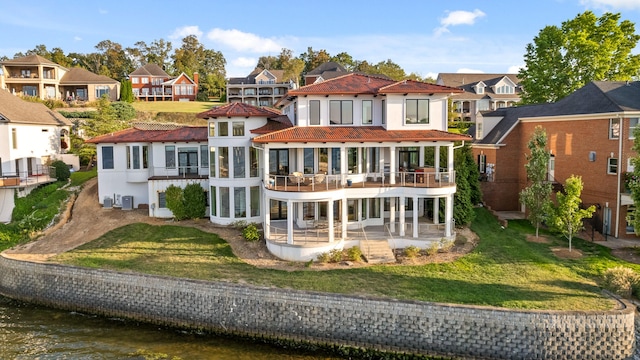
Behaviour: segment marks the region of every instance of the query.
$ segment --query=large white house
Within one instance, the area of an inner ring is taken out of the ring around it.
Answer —
[[[282,112],[235,102],[197,115],[209,122],[207,127],[181,127],[158,129],[138,127],[90,139],[98,148],[99,202],[109,205],[113,202],[127,208],[148,207],[150,216],[171,217],[164,203],[164,189],[171,184],[199,183],[208,192],[209,218],[215,224],[231,224],[239,220],[261,224],[268,249],[279,258],[295,261],[306,261],[331,250],[366,245],[373,241],[383,242],[391,248],[401,248],[412,245],[424,248],[441,239],[454,238],[453,197],[456,190],[453,156],[455,142],[470,140],[470,137],[447,132],[447,98],[459,89],[413,81],[397,81],[359,74],[350,74],[292,90],[278,102]]]
[[[70,143],[69,134],[71,122],[58,113],[49,109],[41,103],[28,102],[3,90],[0,90],[0,222],[11,222],[11,214],[14,207],[14,196],[17,190],[19,195],[23,195],[40,184],[57,180],[48,165],[50,161],[61,158],[68,148]]]

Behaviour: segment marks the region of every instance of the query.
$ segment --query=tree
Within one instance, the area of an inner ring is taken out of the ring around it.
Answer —
[[[631,180],[625,183],[631,192],[631,196],[634,203],[635,209],[632,214],[627,214],[627,219],[634,227],[634,231],[636,235],[640,235],[640,181],[636,180],[640,178],[640,141],[634,141],[633,143],[632,150],[636,152],[636,156],[632,157],[631,162],[634,168]],[[640,139],[640,128],[636,128],[634,131],[634,135],[635,139]]]
[[[200,184],[196,183],[192,183],[185,186],[184,192],[184,197],[185,217],[188,219],[197,219],[205,217],[206,213],[206,196],[204,190]]]
[[[171,211],[175,219],[179,221],[186,218],[186,211],[184,197],[184,193],[183,189],[174,185],[170,185],[166,188],[165,193],[166,207]]]
[[[592,205],[586,209],[581,209],[581,201],[580,196],[583,188],[583,184],[580,176],[573,175],[566,180],[564,185],[565,193],[559,192],[556,194],[557,206],[553,207],[551,214],[551,223],[554,229],[562,233],[569,240],[569,251],[571,251],[572,236],[583,228],[583,219],[591,217],[595,210],[595,206]]]
[[[129,55],[118,42],[116,43],[109,40],[103,40],[94,47],[102,53],[97,53],[100,57],[100,65],[97,73],[121,81],[125,79],[127,75],[135,70],[133,62]]]
[[[123,82],[122,80],[121,92],[120,101],[128,103],[132,103],[134,101],[134,97],[132,88],[132,84],[130,80],[124,80]]]
[[[479,172],[474,160],[470,144],[466,144],[460,148],[455,150],[454,157],[454,166],[456,173],[456,192],[454,196],[454,204],[453,215],[456,224],[460,226],[469,224],[474,219],[475,215],[473,208],[481,199],[479,184]]]
[[[103,95],[99,100],[97,106],[97,114],[91,118],[86,119],[81,126],[82,129],[88,137],[92,137],[113,132],[127,128],[129,125],[128,119],[122,119],[118,118],[119,113],[127,113],[125,112],[119,112],[117,108],[113,106],[106,95]],[[131,104],[126,103],[130,108]]]
[[[225,69],[226,61],[221,52],[205,48],[198,40],[195,35],[190,35],[182,39],[182,46],[176,50],[173,56],[173,66],[175,70],[174,76],[182,72],[193,78],[194,72],[198,72],[200,77],[199,88],[199,92],[204,92],[208,95],[213,96],[220,96],[224,90],[224,80],[226,77],[226,71]]]
[[[547,134],[541,126],[537,126],[528,143],[530,154],[525,156],[528,161],[525,167],[528,181],[531,184],[520,192],[520,202],[525,205],[527,212],[527,217],[532,224],[536,229],[536,237],[538,237],[540,226],[546,218],[550,203],[550,198],[552,191],[552,187],[551,183],[547,181],[548,166],[550,158],[550,154],[546,148],[547,144]]]
[[[629,80],[637,76],[640,68],[640,55],[631,53],[640,39],[640,35],[635,35],[635,24],[627,20],[620,21],[620,14],[605,13],[599,19],[589,10],[573,19],[563,22],[561,27],[551,26],[544,27],[526,48],[525,68],[521,69],[518,75],[524,90],[522,97],[522,103],[532,103],[555,102],[592,81],[618,81]]]

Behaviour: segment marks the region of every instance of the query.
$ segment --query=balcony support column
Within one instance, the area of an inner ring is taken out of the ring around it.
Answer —
[[[264,233],[265,239],[270,239],[270,198],[267,196],[265,196],[264,199],[263,211],[264,215]]]
[[[436,224],[436,226],[439,222],[439,208],[440,198],[436,197],[434,198],[433,199],[433,224]]]
[[[396,183],[396,174],[397,170],[396,165],[396,147],[392,145],[389,149],[390,151],[390,157],[389,161],[390,165],[390,178],[389,180],[392,185]]]
[[[333,243],[334,241],[334,233],[335,235],[334,226],[334,210],[333,212],[334,201],[333,199],[329,199],[327,205],[327,215],[328,231],[329,243]]]
[[[347,199],[345,196],[341,201],[342,204],[341,209],[341,237],[342,239],[346,239],[347,233],[348,211],[348,206]]]
[[[413,230],[413,238],[418,238],[419,229],[418,222],[419,204],[418,202],[419,200],[417,196],[413,196],[413,221],[414,225]]]
[[[395,216],[396,218],[395,211],[395,207],[396,199],[395,197],[391,197],[390,200],[390,218],[389,216],[390,224],[390,231],[391,233],[395,233]]]
[[[292,200],[287,200],[287,210],[288,208],[287,215],[287,244],[293,245],[294,219],[295,215],[296,211],[295,212],[293,208],[294,204]]]
[[[445,236],[448,237],[452,236],[453,214],[453,194],[451,194],[446,197],[445,212]]]
[[[405,197],[400,195],[399,200],[399,223],[400,227],[399,236],[404,237],[405,235]]]

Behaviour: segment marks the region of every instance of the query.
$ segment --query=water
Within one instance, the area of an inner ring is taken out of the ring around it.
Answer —
[[[145,354],[150,359],[214,359],[264,360],[269,359],[300,360],[323,359],[336,359],[331,357],[317,354],[305,354],[260,343],[164,328],[146,324],[140,324],[132,322],[46,308],[14,301],[0,296],[0,359],[57,359],[132,359],[144,359],[141,355]],[[160,357],[161,353],[168,357]]]

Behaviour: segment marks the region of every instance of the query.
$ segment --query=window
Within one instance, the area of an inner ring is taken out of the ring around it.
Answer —
[[[358,149],[356,148],[347,148],[347,159],[348,165],[347,163],[348,172],[351,173],[358,173]]]
[[[143,169],[147,169],[148,167],[148,154],[149,154],[148,150],[148,146],[142,146],[143,153],[142,156],[142,163]]]
[[[23,86],[23,95],[28,96],[37,96],[37,87],[35,86]]]
[[[24,78],[30,78],[31,76],[31,71],[27,69],[23,69],[22,71],[21,69],[21,77]]]
[[[251,216],[253,217],[260,216],[260,188],[257,186],[254,186],[250,187],[250,196]]]
[[[482,154],[478,155],[478,168],[480,173],[483,174],[486,172],[486,156],[485,154]]]
[[[369,217],[372,218],[379,218],[381,217],[380,208],[380,198],[373,198],[369,199]]]
[[[158,192],[158,208],[166,208],[166,193],[164,192]]]
[[[233,122],[232,125],[233,136],[244,136],[245,132],[244,126],[244,122]]]
[[[228,122],[220,122],[219,125],[219,131],[218,135],[222,137],[223,136],[228,136]]]
[[[627,206],[626,227],[626,233],[629,234],[633,234],[635,233],[635,229],[633,223],[635,219],[635,209],[636,209],[634,205],[629,205]]]
[[[251,147],[249,148],[250,162],[250,167],[251,165],[250,173],[250,177],[259,177],[259,150],[255,148]]]
[[[314,174],[314,149],[310,148],[306,148],[302,151],[304,151],[304,174]]]
[[[618,168],[618,159],[616,158],[608,158],[608,161],[607,174],[617,174]]]
[[[98,85],[96,87],[96,98],[99,98],[103,96],[104,95],[109,96],[109,90],[110,90],[108,86],[104,86]]]
[[[373,102],[370,100],[363,100],[362,105],[362,123],[365,124],[372,124],[372,107]]]
[[[131,80],[132,84],[138,84],[139,82],[139,78],[137,77],[131,77]]]
[[[200,166],[201,168],[205,168],[209,166],[209,161],[208,146],[206,145],[200,145]]]
[[[514,92],[514,88],[511,86],[507,85],[503,85],[496,88],[496,93],[499,94],[513,94]]]
[[[210,122],[209,125],[209,137],[215,137],[215,124],[214,122]]]
[[[386,100],[382,100],[382,112],[381,116],[382,124],[386,124]]]
[[[406,105],[405,124],[429,124],[429,100],[425,99],[406,99]]]
[[[165,167],[168,169],[175,169],[176,167],[176,163],[175,146],[171,145],[167,146],[165,146]]]
[[[331,124],[353,124],[353,102],[350,100],[331,100],[330,103],[330,120],[329,118]]]
[[[138,146],[134,146],[132,147],[133,153],[132,151],[133,168],[136,169],[140,169],[140,147]]]
[[[220,155],[219,156],[219,177],[222,178],[228,178],[229,176],[229,172],[228,174],[229,168],[229,164],[228,147],[220,147],[219,150]]]
[[[230,196],[229,187],[220,187],[220,217],[227,218],[231,217],[230,216]]]
[[[210,177],[216,177],[216,170],[215,172],[216,166],[216,148],[214,147],[210,147]]]
[[[234,174],[234,178],[245,178],[245,147],[233,147]]]
[[[114,169],[114,163],[113,146],[103,146],[102,149],[102,168],[105,169]]]
[[[484,86],[480,84],[479,83],[476,87],[476,93],[479,94],[483,94],[484,92]]]
[[[235,187],[234,190],[234,218],[242,218],[246,217],[246,189],[243,187]]]
[[[147,84],[149,83],[149,79],[145,77],[143,77],[141,78],[142,84]]]
[[[618,119],[610,119],[609,130],[609,139],[617,139],[619,138],[620,124],[620,120]]]
[[[635,133],[636,129],[638,126],[639,118],[630,118],[629,121],[629,139],[635,139]]]
[[[331,151],[331,162],[332,170],[331,174],[340,174],[341,172],[341,163],[340,148],[332,148]]]
[[[312,100],[310,101],[309,102],[309,117],[310,125],[320,125],[320,101],[318,100]]]
[[[12,147],[13,149],[17,149],[18,148],[17,135],[17,130],[16,128],[12,128],[11,132],[12,134]]]
[[[211,186],[210,196],[211,202],[210,210],[211,214],[211,216],[217,216],[217,209],[216,204],[217,206],[216,195],[216,188],[215,186]]]

